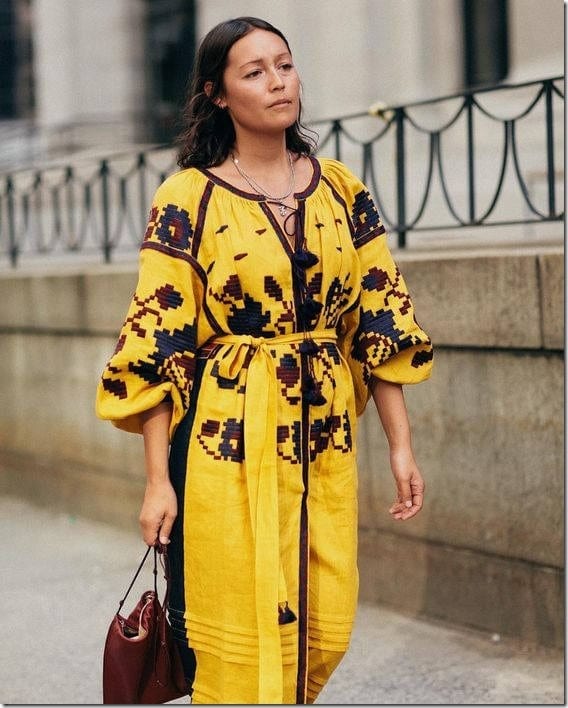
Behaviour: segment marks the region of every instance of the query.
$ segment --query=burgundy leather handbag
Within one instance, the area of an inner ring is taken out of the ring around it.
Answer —
[[[161,704],[188,694],[189,688],[185,680],[181,660],[167,616],[170,581],[169,565],[166,546],[158,544],[153,547],[154,557],[154,589],[145,591],[129,617],[121,616],[120,611],[152,548],[149,547],[110,625],[106,638],[103,660],[103,704]],[[161,561],[167,585],[163,603],[159,602],[157,586],[158,555]]]

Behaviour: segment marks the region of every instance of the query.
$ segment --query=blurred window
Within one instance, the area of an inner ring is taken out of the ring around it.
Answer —
[[[0,119],[32,118],[34,103],[33,69],[32,65],[31,0],[0,0]]]
[[[462,13],[464,37],[464,81],[466,87],[471,87],[476,85],[497,83],[507,76],[509,69],[509,61],[507,0],[462,0]]]
[[[147,139],[157,142],[169,142],[179,130],[179,119],[195,54],[195,0],[146,0],[146,31],[147,105],[148,125],[150,132]]]

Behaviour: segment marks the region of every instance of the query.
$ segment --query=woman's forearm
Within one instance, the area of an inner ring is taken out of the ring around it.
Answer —
[[[176,495],[169,478],[169,429],[172,412],[172,403],[164,402],[154,408],[142,414],[142,430],[144,439],[145,463],[147,481],[143,504],[140,514],[140,522],[145,542],[149,545],[153,545],[157,539],[163,544],[169,543],[170,534],[177,514],[177,502]]]
[[[154,408],[141,414],[142,418],[142,427],[144,442],[146,475],[148,484],[157,484],[169,481],[168,463],[169,447],[169,429],[172,412],[172,404],[168,402],[163,402]]]
[[[402,385],[382,380],[372,377],[370,385],[370,390],[391,450],[411,448],[411,434],[410,425],[403,393]]]
[[[394,520],[406,520],[417,514],[422,509],[425,486],[424,481],[415,461],[412,449],[410,424],[403,393],[402,385],[373,378],[370,384],[370,389],[384,430],[390,447],[390,461],[393,474],[396,481],[397,495],[395,502],[391,505],[389,512]]]

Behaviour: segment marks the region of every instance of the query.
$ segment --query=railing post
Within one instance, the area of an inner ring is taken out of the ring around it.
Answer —
[[[139,179],[140,212],[142,219],[142,223],[140,231],[141,239],[143,235],[143,230],[146,226],[148,210],[147,197],[146,170],[146,163],[145,152],[140,152],[138,158],[137,167]]]
[[[547,168],[548,196],[549,216],[553,217],[556,211],[555,198],[555,177],[554,172],[555,168],[554,161],[554,142],[552,106],[553,95],[552,92],[552,81],[544,81],[545,90],[546,110],[546,131],[547,153]]]
[[[332,131],[334,135],[335,159],[339,161],[341,160],[341,149],[340,142],[341,124],[340,120],[333,120]]]
[[[73,169],[70,165],[66,167],[64,180],[67,206],[67,226],[69,237],[69,241],[72,250],[76,250],[76,246],[80,239],[75,230],[75,203],[72,183],[73,177]]]
[[[404,130],[404,108],[400,107],[395,109],[396,135],[396,162],[397,184],[397,219],[398,241],[398,247],[402,249],[406,247],[406,204],[405,181],[405,153]]]
[[[362,174],[361,179],[363,183],[367,184],[367,175],[372,172],[372,143],[368,142],[365,142],[362,147],[363,162],[362,169]]]
[[[100,172],[101,180],[102,206],[103,241],[103,248],[104,262],[108,264],[111,260],[111,256],[112,246],[110,237],[109,190],[108,177],[109,169],[107,160],[103,159],[101,162]]]
[[[9,174],[6,179],[7,214],[8,235],[9,243],[10,260],[12,267],[16,267],[18,258],[18,247],[16,235],[14,207],[14,186],[12,177]]]
[[[470,94],[466,96],[467,125],[468,181],[469,209],[469,219],[472,224],[475,220],[475,213],[476,209],[475,198],[475,174],[474,151],[473,107],[473,96]]]

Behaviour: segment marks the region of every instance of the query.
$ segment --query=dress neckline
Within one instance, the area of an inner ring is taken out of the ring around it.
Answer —
[[[212,182],[244,198],[259,202],[267,202],[267,197],[256,193],[243,190],[235,186],[212,172],[208,168],[202,167],[196,168],[201,172]],[[295,192],[293,196],[296,199],[301,200],[306,198],[314,192],[320,181],[321,175],[321,167],[318,159],[311,155],[308,158],[312,165],[312,176],[310,181],[306,188],[300,192]]]

